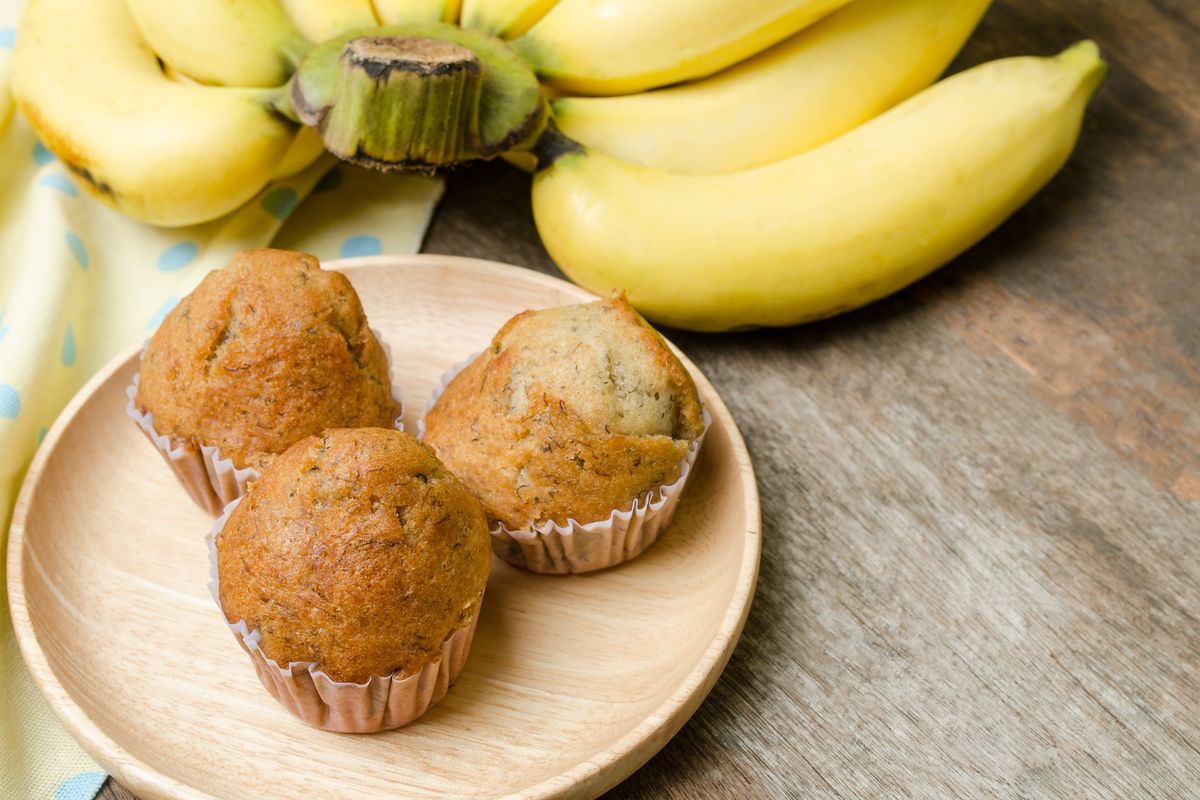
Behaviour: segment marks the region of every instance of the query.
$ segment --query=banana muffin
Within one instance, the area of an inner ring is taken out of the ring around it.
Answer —
[[[339,730],[372,730],[406,724],[413,700],[384,691],[371,714],[356,709],[363,686],[382,682],[394,694],[434,676],[443,690],[462,668],[490,568],[487,522],[480,504],[426,447],[409,434],[386,428],[335,429],[301,440],[273,461],[231,511],[215,538],[218,601],[229,623],[243,625],[261,655],[260,678],[279,700],[312,724]],[[290,685],[281,691],[262,674],[266,658],[274,661],[277,679],[289,682],[297,662],[305,662],[326,681],[320,690]],[[342,684],[356,685],[340,700],[326,690]],[[438,693],[418,714],[441,697]],[[418,681],[407,680],[430,670]]]
[[[392,426],[400,410],[393,397],[385,351],[371,331],[355,290],[341,273],[323,270],[314,256],[281,250],[263,249],[238,252],[226,267],[211,273],[167,315],[144,350],[137,385],[132,395],[131,415],[151,415],[153,432],[169,441],[171,447],[197,453],[204,446],[239,468],[263,469],[292,443],[331,427]],[[216,512],[231,496],[207,497],[196,499]],[[202,485],[192,495],[205,493]]]
[[[424,440],[482,501],[491,521],[513,531],[534,529],[547,524],[587,523],[608,518],[614,510],[627,508],[647,492],[678,479],[687,455],[704,431],[702,408],[694,380],[663,340],[620,295],[608,300],[520,313],[498,331],[489,348],[452,379],[425,416]],[[497,552],[512,561],[512,553],[498,547]]]

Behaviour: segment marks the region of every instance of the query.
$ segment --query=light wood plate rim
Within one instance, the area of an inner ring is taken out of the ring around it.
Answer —
[[[570,796],[595,796],[618,784],[657,753],[699,707],[726,666],[747,619],[757,580],[761,548],[761,514],[755,475],[742,437],[726,405],[707,378],[672,344],[696,381],[712,417],[729,431],[747,508],[741,567],[729,606],[709,647],[670,696],[635,728],[596,755],[561,774],[510,796],[514,800],[547,800]],[[141,353],[140,344],[117,354],[78,391],[51,426],[29,467],[13,510],[7,549],[7,588],[12,622],[20,651],[35,683],[60,721],[90,754],[115,777],[135,786],[142,796],[209,800],[212,796],[162,774],[121,747],[102,730],[75,701],[55,675],[37,637],[25,598],[22,551],[25,545],[25,531],[31,498],[62,434],[103,383]],[[341,271],[401,264],[429,268],[450,265],[508,273],[515,279],[563,289],[564,280],[512,265],[465,257],[421,254],[400,256],[371,256],[326,262],[323,266]],[[594,294],[567,283],[583,302],[596,298]]]

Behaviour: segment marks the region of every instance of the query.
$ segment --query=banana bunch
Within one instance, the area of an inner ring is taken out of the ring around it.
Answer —
[[[223,215],[250,199],[271,179],[303,169],[325,151],[380,169],[431,169],[500,154],[534,172],[532,208],[548,252],[570,277],[600,294],[620,288],[651,320],[703,331],[792,324],[840,313],[895,291],[948,261],[991,231],[1051,178],[1073,150],[1085,106],[1105,73],[1096,47],[1085,41],[1054,57],[1001,59],[935,83],[972,33],[991,0],[306,0],[29,0],[15,51],[14,98],[43,139],[93,195],[131,216],[160,225],[190,224]]]
[[[988,63],[948,78],[826,145],[772,164],[717,176],[682,175],[626,162],[565,140],[545,143],[533,193],[535,220],[550,254],[576,282],[597,291],[625,287],[631,302],[650,318],[677,327],[710,331],[803,323],[851,310],[903,288],[972,246],[1036,193],[1065,163],[1079,134],[1084,108],[1106,71],[1094,44],[1085,41],[1052,58],[1012,58]]]
[[[69,168],[83,188],[128,216],[162,226],[188,225],[220,217],[253,198],[269,180],[303,170],[325,151],[320,138],[282,112],[283,87],[314,43],[349,29],[378,26],[377,12],[396,22],[436,20],[455,12],[445,0],[294,0],[190,0],[186,3],[164,3],[159,0],[32,0],[26,5],[14,58],[13,91],[17,103],[48,148]]]

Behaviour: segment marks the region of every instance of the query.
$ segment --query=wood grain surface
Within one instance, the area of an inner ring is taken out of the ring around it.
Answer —
[[[833,321],[794,329],[719,336],[669,333],[724,394],[748,442],[763,493],[764,547],[758,593],[741,643],[708,701],[659,756],[608,795],[614,800],[810,797],[1194,797],[1200,790],[1200,297],[1200,6],[1191,0],[1003,1],[997,2],[953,69],[1004,55],[1053,52],[1084,35],[1098,41],[1112,69],[1089,113],[1078,150],[1061,175],[998,232],[939,273],[887,301]],[[530,222],[527,178],[498,163],[454,172],[425,249],[485,257],[554,272]],[[110,782],[103,798],[132,797]]]

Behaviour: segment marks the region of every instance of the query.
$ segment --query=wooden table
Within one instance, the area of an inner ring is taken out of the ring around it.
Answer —
[[[1195,797],[1200,789],[1200,218],[1200,6],[1189,0],[1130,2],[997,2],[958,63],[963,66],[1014,53],[1050,53],[1085,35],[1097,39],[1111,64],[1111,74],[1089,112],[1080,147],[1060,177],[992,237],[929,279],[884,302],[842,318],[801,328],[719,336],[667,332],[715,382],[741,426],[757,468],[763,502],[764,548],[758,592],[742,641],[708,701],[663,752],[608,796],[615,798],[904,797]],[[456,171],[429,236],[426,250],[491,258],[554,272],[530,220],[527,177],[497,163]],[[132,797],[110,780],[101,798]]]

